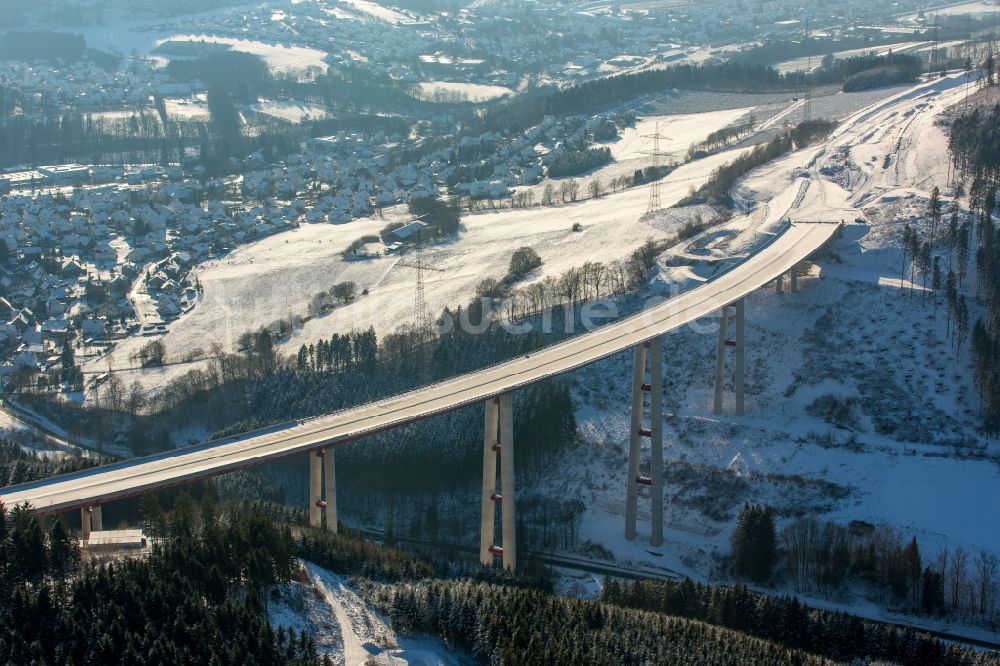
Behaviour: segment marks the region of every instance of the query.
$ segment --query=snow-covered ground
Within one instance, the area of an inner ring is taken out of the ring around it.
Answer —
[[[889,52],[902,53],[913,51],[933,44],[932,42],[920,41],[911,41],[839,51],[832,54],[836,59],[844,59],[867,54],[884,55]],[[775,69],[782,73],[797,71],[806,71],[812,69],[817,69],[822,65],[823,55],[815,55],[811,57],[806,56],[785,61],[776,64]]]
[[[411,18],[405,14],[384,5],[368,0],[344,0],[343,4],[347,5],[357,12],[368,15],[383,21],[394,24],[403,24],[411,22]]]
[[[970,2],[950,4],[950,5],[927,10],[923,12],[925,19],[932,20],[934,16],[970,15],[975,16],[989,14],[998,11],[997,3],[980,0],[974,0]],[[912,14],[902,18],[916,21],[919,18],[923,18],[918,14]]]
[[[758,291],[748,302],[748,404],[745,418],[710,413],[715,335],[710,328],[671,335],[665,343],[668,383],[666,394],[667,532],[664,547],[650,548],[644,523],[637,542],[623,541],[624,471],[627,447],[630,357],[619,356],[576,373],[573,378],[580,407],[577,417],[584,444],[553,465],[555,470],[576,469],[535,490],[582,499],[587,506],[580,537],[608,547],[619,561],[634,561],[705,577],[712,576],[712,552],[724,553],[739,506],[746,500],[772,504],[784,518],[815,513],[828,520],[887,523],[917,538],[926,557],[946,547],[1000,552],[1000,537],[982,508],[994,505],[1000,483],[997,442],[977,431],[977,400],[966,356],[946,341],[944,310],[898,290],[900,263],[899,240],[904,222],[920,226],[930,189],[949,183],[945,131],[935,123],[941,113],[964,98],[964,76],[959,74],[913,87],[848,118],[824,145],[798,152],[756,170],[741,182],[737,197],[751,211],[729,223],[729,234],[711,246],[711,255],[739,254],[764,226],[785,215],[800,220],[868,220],[852,227],[801,283],[799,295]],[[852,404],[850,423],[833,422],[816,407],[829,397]],[[649,521],[649,511],[640,506],[640,521]]]
[[[512,93],[511,89],[501,86],[471,83],[436,81],[430,81],[419,84],[419,98],[434,101],[436,95],[440,94],[453,95],[460,95],[470,102],[480,102],[492,100]]]
[[[207,96],[203,94],[193,96],[184,98],[165,98],[164,101],[168,117],[176,119],[189,120],[207,119],[210,114],[207,104]]]
[[[279,590],[279,600],[269,603],[269,615],[272,626],[290,628],[296,633],[303,631],[314,640],[321,655],[329,655],[335,664],[347,666],[365,666],[372,663],[381,666],[456,666],[471,663],[467,657],[447,647],[438,639],[431,637],[401,637],[389,626],[379,613],[368,606],[350,586],[347,580],[311,563],[302,561],[307,580],[289,584]]]
[[[258,113],[280,119],[292,123],[300,123],[307,119],[316,120],[326,118],[329,114],[326,108],[320,105],[297,101],[279,100],[262,100],[253,104],[249,108]]]
[[[701,113],[669,116],[652,116],[639,118],[634,126],[623,130],[619,139],[610,144],[613,158],[618,162],[640,158],[649,159],[647,154],[653,147],[653,141],[650,137],[658,132],[662,137],[659,147],[661,151],[675,159],[682,158],[684,154],[692,145],[701,141],[710,133],[728,126],[753,112],[753,107],[748,107],[705,114]]]
[[[959,73],[903,89],[849,116],[824,143],[780,158],[743,178],[734,193],[741,215],[665,259],[655,291],[667,290],[675,280],[689,284],[711,275],[722,259],[742,255],[786,218],[815,221],[866,220],[848,227],[844,236],[800,281],[800,294],[761,290],[748,300],[748,416],[711,415],[715,333],[711,326],[677,332],[665,340],[668,386],[666,393],[667,528],[665,545],[652,549],[648,541],[649,508],[640,506],[640,537],[632,543],[622,539],[628,417],[630,357],[619,355],[572,374],[581,444],[555,463],[543,486],[531,490],[585,501],[581,538],[608,548],[618,559],[710,578],[716,554],[725,552],[735,516],[744,500],[773,504],[784,522],[794,515],[817,514],[826,519],[890,524],[919,540],[925,558],[946,547],[1000,552],[1000,533],[987,527],[1000,482],[996,443],[977,431],[977,401],[965,349],[959,354],[946,339],[944,309],[898,290],[902,224],[927,228],[922,217],[931,188],[949,185],[945,130],[936,123],[945,110],[964,99],[966,75]],[[413,275],[393,258],[343,262],[338,252],[357,236],[377,230],[385,221],[363,220],[344,227],[310,226],[264,240],[198,270],[206,301],[171,327],[167,347],[187,350],[217,340],[229,349],[240,330],[263,324],[290,312],[302,312],[311,293],[348,278],[371,292],[357,303],[310,322],[283,345],[286,351],[334,332],[372,324],[382,333],[412,316]],[[554,274],[593,258],[621,258],[650,235],[669,231],[668,215],[644,216],[649,191],[639,188],[574,205],[468,215],[460,241],[426,250],[426,262],[445,271],[428,275],[427,300],[432,310],[465,300],[480,278],[503,275],[511,251],[521,245],[533,245],[544,260],[543,273]],[[731,152],[684,165],[662,182],[664,205],[679,200],[714,168],[734,158]],[[849,405],[847,422],[836,421],[820,408],[831,399]],[[569,231],[574,221],[583,224],[583,233]]]
[[[258,41],[200,34],[201,35],[172,35],[165,39],[158,40],[158,44],[168,41],[177,42],[199,42],[229,45],[233,50],[259,55],[272,70],[294,71],[305,70],[312,67],[318,68],[324,72],[328,69],[323,59],[328,55],[322,51],[305,47],[268,43]]]
[[[412,320],[415,272],[399,265],[399,256],[346,261],[339,255],[355,238],[376,233],[392,219],[406,219],[405,210],[389,211],[385,220],[359,219],[347,225],[306,225],[240,248],[224,258],[199,266],[194,273],[205,291],[201,303],[172,323],[162,339],[171,358],[209,351],[214,343],[231,352],[240,334],[267,325],[290,314],[306,315],[310,298],[337,282],[352,281],[370,294],[311,321],[280,344],[286,353],[334,333],[373,326],[381,336]],[[426,302],[431,313],[468,302],[480,280],[487,277],[501,278],[506,272],[512,252],[523,245],[534,247],[544,261],[540,275],[558,275],[595,257],[605,262],[625,257],[649,237],[661,237],[680,224],[676,217],[646,218],[649,188],[641,187],[591,200],[560,206],[467,214],[463,219],[463,231],[458,240],[425,249],[425,262],[440,271],[426,273]],[[725,152],[682,166],[660,182],[663,206],[673,205],[706,180],[713,170],[747,149]],[[673,134],[684,148],[744,114],[743,110],[697,114],[701,118],[680,117]],[[122,376],[128,385],[136,378],[153,390],[196,366],[179,365]],[[121,342],[111,354],[114,367],[129,367],[131,356],[149,339],[136,337]],[[577,221],[584,227],[582,232],[571,231]],[[622,138],[635,148],[638,140]]]

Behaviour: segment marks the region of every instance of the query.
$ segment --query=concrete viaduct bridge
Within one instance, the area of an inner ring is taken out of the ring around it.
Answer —
[[[766,246],[715,279],[633,316],[507,362],[348,410],[78,472],[0,489],[0,500],[7,506],[28,503],[42,515],[81,509],[83,536],[102,528],[102,504],[296,455],[310,455],[310,524],[321,527],[325,513],[327,530],[337,531],[334,447],[478,402],[485,403],[485,419],[480,560],[488,566],[500,559],[504,568],[516,568],[514,456],[512,392],[630,349],[634,350],[630,439],[626,494],[625,536],[635,538],[639,486],[650,486],[652,503],[651,544],[660,545],[663,531],[662,335],[721,310],[715,379],[714,412],[723,413],[726,353],[731,347],[735,357],[735,414],[744,414],[745,296],[773,281],[781,292],[785,273],[790,273],[790,291],[797,291],[796,267],[838,233],[841,225],[826,223],[793,223]],[[651,476],[639,475],[642,439],[650,439]],[[494,534],[496,511],[501,508],[501,535]],[[643,422],[647,399],[652,422]]]

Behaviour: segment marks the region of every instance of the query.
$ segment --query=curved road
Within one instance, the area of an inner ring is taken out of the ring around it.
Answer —
[[[434,384],[414,391],[317,418],[291,423],[143,458],[138,458],[76,473],[0,489],[0,501],[9,506],[27,502],[42,514],[86,507],[248,467],[328,446],[334,446],[481,401],[560,375],[628,349],[704,317],[764,286],[819,249],[837,232],[837,224],[793,224],[764,249],[713,280],[631,317],[505,363]]]

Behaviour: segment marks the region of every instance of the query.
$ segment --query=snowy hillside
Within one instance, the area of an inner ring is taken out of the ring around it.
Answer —
[[[349,585],[345,579],[309,562],[300,561],[305,575],[304,580],[281,586],[269,605],[270,622],[276,630],[281,627],[296,633],[304,632],[315,642],[320,656],[328,656],[336,666],[355,666],[363,664],[377,664],[381,666],[456,666],[472,663],[468,658],[444,645],[440,640],[432,637],[400,637],[377,612],[370,608]]]
[[[575,373],[582,445],[554,465],[551,481],[537,491],[581,498],[588,507],[580,537],[605,546],[621,561],[631,560],[699,576],[713,575],[713,554],[725,553],[737,512],[744,501],[772,504],[783,519],[815,513],[835,521],[885,522],[916,538],[931,557],[941,548],[999,551],[1000,537],[981,510],[995,503],[1000,471],[995,461],[998,445],[977,430],[978,402],[965,352],[946,340],[944,309],[929,296],[900,289],[900,240],[904,222],[920,227],[931,188],[948,186],[946,135],[936,122],[946,109],[964,99],[965,75],[955,74],[919,85],[846,119],[825,145],[791,154],[749,174],[737,194],[750,213],[731,222],[710,249],[715,260],[740,254],[761,230],[785,216],[802,220],[867,220],[847,227],[844,237],[812,266],[797,295],[762,289],[748,301],[748,416],[711,415],[715,334],[713,325],[672,335],[666,339],[666,544],[655,549],[648,546],[648,509],[640,502],[640,537],[634,544],[622,540],[631,358],[623,355]],[[707,277],[717,264],[700,261],[690,267]]]

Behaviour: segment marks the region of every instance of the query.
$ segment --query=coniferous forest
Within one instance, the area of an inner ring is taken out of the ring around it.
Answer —
[[[47,535],[29,511],[20,506],[8,513],[0,509],[0,661],[9,664],[318,664],[318,660],[310,638],[273,630],[266,617],[266,595],[272,585],[288,580],[295,568],[290,534],[259,515],[248,513],[228,515],[225,521],[215,518],[208,507],[197,528],[192,511],[173,512],[171,522],[172,537],[145,559],[119,559],[96,565],[81,565],[77,541],[58,520]]]
[[[997,188],[1000,182],[1000,104],[989,110],[977,110],[956,119],[952,125],[949,146],[954,166],[962,183],[967,186],[970,197],[970,212],[975,222],[961,235],[961,244],[967,246],[971,239],[975,260],[975,301],[985,309],[983,315],[975,318],[971,336],[971,350],[974,380],[980,393],[984,428],[991,433],[1000,432],[1000,239],[996,232],[993,219],[997,204]],[[955,277],[949,275],[948,286],[950,304]],[[959,309],[961,315],[967,311],[963,298]],[[957,277],[964,282],[964,268]]]
[[[469,562],[434,561],[360,540],[349,533],[338,535],[305,527],[303,514],[259,502],[231,510],[207,494],[198,505],[183,491],[163,506],[153,496],[140,503],[141,520],[154,545],[148,554],[99,560],[81,555],[77,541],[61,518],[40,520],[26,507],[0,508],[0,661],[13,664],[323,664],[310,637],[269,624],[268,608],[282,584],[302,578],[299,561],[308,561],[351,579],[363,596],[385,613],[398,633],[435,635],[481,664],[657,663],[662,664],[821,664],[853,660],[916,664],[996,664],[994,657],[909,631],[809,608],[793,598],[760,596],[742,587],[714,588],[687,581],[607,582],[599,600],[584,600],[554,595],[543,577],[490,570]]]

